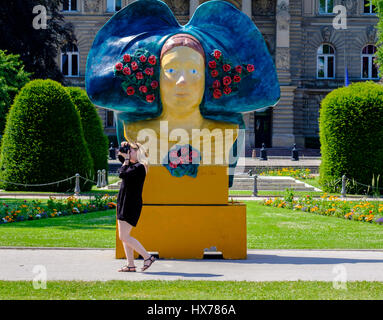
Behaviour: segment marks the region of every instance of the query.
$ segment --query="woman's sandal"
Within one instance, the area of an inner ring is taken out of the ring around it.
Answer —
[[[120,269],[119,268],[118,272],[136,272],[136,266],[130,267],[132,266],[126,266],[128,265],[124,266]]]
[[[149,255],[151,256],[147,259],[144,259],[144,265],[141,269],[141,271],[144,271],[149,268],[156,259],[153,255]],[[149,264],[147,265],[145,265],[145,261],[149,261]]]

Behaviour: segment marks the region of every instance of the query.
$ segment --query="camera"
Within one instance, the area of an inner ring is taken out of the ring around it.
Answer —
[[[119,148],[119,152],[124,153],[128,153],[128,152],[130,149],[130,145],[128,144]]]
[[[130,145],[128,144],[127,144],[124,146],[119,147],[118,151],[121,153],[123,153],[127,154],[130,149]],[[125,158],[120,154],[119,153],[118,158],[121,163],[124,163],[125,162]]]

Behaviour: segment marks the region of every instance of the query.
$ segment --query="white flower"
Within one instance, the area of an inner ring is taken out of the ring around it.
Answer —
[[[39,218],[41,218],[41,216],[42,215],[38,214],[34,217]]]

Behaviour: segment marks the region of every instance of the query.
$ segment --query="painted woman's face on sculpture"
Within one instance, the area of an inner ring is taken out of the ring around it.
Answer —
[[[200,53],[190,47],[182,46],[178,46],[171,49],[163,55],[161,62],[160,85],[160,93],[161,99],[165,112],[170,115],[179,117],[186,116],[198,109],[203,97],[205,85],[205,66],[204,59]]]

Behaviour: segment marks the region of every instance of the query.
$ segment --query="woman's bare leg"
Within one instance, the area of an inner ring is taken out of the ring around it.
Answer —
[[[134,267],[134,252],[133,248],[130,247],[126,242],[122,241],[124,249],[127,259],[127,265],[130,267]]]
[[[130,236],[130,232],[133,226],[129,224],[129,223],[125,221],[117,220],[118,221],[119,233],[119,237],[121,241],[125,244],[132,249],[133,254],[133,249],[139,253],[144,259],[149,259],[150,255],[138,240]],[[128,259],[129,259],[130,252],[125,250],[126,254]],[[132,262],[127,262],[130,263]],[[124,246],[125,249],[125,245]]]

